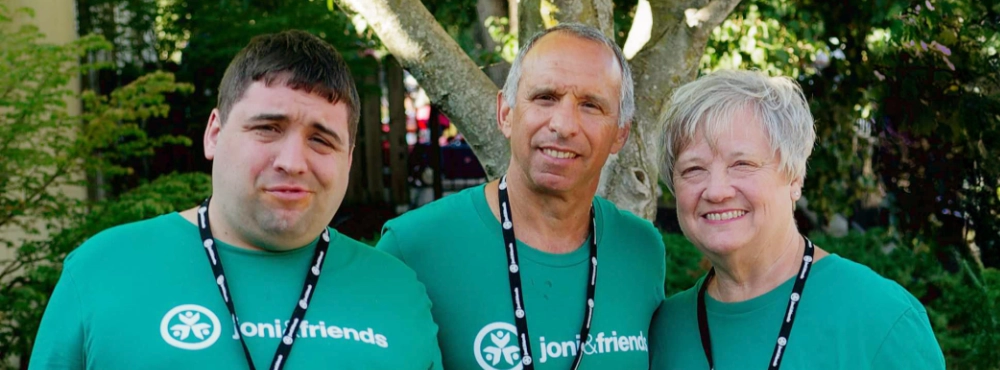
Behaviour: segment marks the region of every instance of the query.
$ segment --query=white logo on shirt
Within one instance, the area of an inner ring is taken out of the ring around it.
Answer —
[[[160,328],[161,337],[169,344],[180,349],[197,350],[207,348],[217,341],[221,333],[221,326],[218,318],[213,312],[202,306],[193,304],[186,304],[175,307],[166,313],[161,321]]]
[[[643,331],[638,331],[636,335],[618,334],[618,331],[606,332],[603,331],[589,334],[585,341],[581,342],[578,333],[573,339],[557,340],[547,340],[545,336],[538,337],[538,349],[532,344],[532,362],[545,363],[557,358],[575,358],[580,351],[587,356],[607,354],[621,352],[648,352],[648,341]],[[516,327],[510,323],[502,322],[495,322],[487,325],[480,330],[474,341],[475,358],[483,370],[522,370],[521,354]]]
[[[474,343],[475,358],[483,370],[519,370],[523,368],[520,359],[520,348],[517,341],[516,327],[511,324],[503,322],[495,322],[485,326],[478,334]]]
[[[239,341],[241,337],[273,338],[290,341],[298,339],[337,339],[354,341],[384,348],[389,348],[389,339],[383,334],[370,327],[363,329],[332,324],[328,325],[322,320],[315,323],[303,320],[294,334],[294,338],[288,335],[289,322],[275,319],[269,322],[240,322],[239,331],[234,324],[231,339]],[[211,310],[197,304],[184,304],[169,310],[160,322],[160,334],[167,343],[177,348],[192,350],[198,350],[210,347],[218,340],[223,329],[218,318]]]

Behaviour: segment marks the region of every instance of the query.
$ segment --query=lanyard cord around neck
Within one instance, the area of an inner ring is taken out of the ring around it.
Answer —
[[[805,241],[804,256],[792,290],[776,343],[771,359],[768,365],[768,370],[777,370],[780,366],[783,355],[787,346],[796,313],[796,305],[800,305],[805,282],[809,274],[809,268],[813,262],[814,246],[808,238],[802,237]],[[705,304],[705,298],[707,287],[715,272],[714,268],[709,271],[698,292],[697,312],[700,335],[703,348],[710,370],[715,369],[710,335]]]
[[[528,330],[527,316],[523,299],[524,293],[521,282],[520,269],[512,218],[512,212],[507,191],[506,175],[501,178],[498,188],[501,211],[503,236],[508,265],[509,283],[513,304],[516,328],[519,335],[519,344],[522,356],[521,361],[524,370],[533,370],[534,366],[531,355],[530,336]],[[595,302],[597,267],[597,243],[595,211],[592,205],[590,212],[590,223],[589,228],[590,242],[589,259],[591,266],[587,283],[587,293],[584,308],[585,315],[581,326],[579,347],[571,368],[573,370],[578,369],[584,353],[582,349],[590,332]]]
[[[288,358],[297,333],[297,329],[302,322],[321,273],[321,266],[329,246],[330,236],[328,229],[324,229],[315,251],[306,275],[301,297],[294,308],[291,318],[288,322],[281,341],[279,343],[269,369],[274,370],[283,369]],[[212,234],[208,214],[208,209],[210,198],[207,198],[199,209],[199,228],[205,250],[222,297],[231,315],[235,331],[239,337],[250,370],[256,370],[249,350],[242,335],[239,330],[239,321],[225,274],[215,240]]]

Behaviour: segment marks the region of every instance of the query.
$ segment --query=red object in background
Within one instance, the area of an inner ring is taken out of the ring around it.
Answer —
[[[418,130],[424,130],[429,129],[427,123],[429,119],[431,109],[431,105],[427,104],[417,109],[416,115],[416,119],[418,127]],[[450,120],[442,113],[438,113],[438,122],[443,130],[450,126]]]

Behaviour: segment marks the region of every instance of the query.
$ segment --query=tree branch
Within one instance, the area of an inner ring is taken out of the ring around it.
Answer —
[[[685,9],[685,21],[688,27],[697,27],[699,33],[705,36],[724,21],[738,4],[741,0],[714,0],[705,6],[699,9],[691,8]]]
[[[29,195],[26,197],[26,201],[22,202],[28,207],[38,206],[34,203],[39,201],[44,193],[48,191],[50,186],[59,178],[68,173],[67,168],[70,164],[64,164],[63,166],[59,166],[54,173]],[[4,226],[13,219],[16,213],[16,210],[10,210],[9,212],[5,212],[0,219],[0,227]]]
[[[518,30],[518,43],[519,47],[523,47],[526,42],[535,34],[545,29],[544,22],[540,11],[542,0],[520,0],[518,7],[518,22],[519,26]]]
[[[646,132],[660,132],[662,128],[658,121],[659,114],[675,88],[693,80],[696,75],[710,32],[725,20],[738,4],[740,0],[689,0],[681,1],[659,0],[649,0],[653,23],[648,43],[632,58],[633,75],[636,82],[637,110],[637,121],[642,122],[640,129]],[[659,144],[650,149],[658,154]]]
[[[637,32],[650,32],[648,41],[630,62],[635,83],[636,113],[632,126],[632,136],[619,154],[610,158],[602,174],[601,193],[619,206],[647,219],[655,217],[658,186],[660,154],[664,147],[658,138],[663,129],[659,116],[676,88],[694,79],[711,30],[723,21],[740,0],[649,0],[652,23],[652,28],[632,27]],[[688,26],[686,13],[699,20],[695,26]]]
[[[608,38],[614,39],[613,11],[613,4],[611,0],[550,0],[556,11],[554,15],[556,21],[560,23],[573,22],[577,22],[587,24],[595,27],[602,31]]]
[[[336,0],[339,6],[363,16],[387,48],[420,83],[430,97],[460,129],[491,179],[505,172],[509,159],[509,148],[506,140],[496,140],[503,136],[496,124],[496,95],[498,90],[493,83],[450,37],[421,3],[416,0]]]
[[[490,17],[498,18],[507,16],[508,12],[508,8],[506,1],[494,0],[478,0],[476,8],[478,21],[474,28],[477,41],[484,49],[494,53],[500,46],[492,37],[486,24]],[[498,88],[503,86],[511,65],[504,60],[500,59],[499,61],[483,67],[484,71],[490,79]]]

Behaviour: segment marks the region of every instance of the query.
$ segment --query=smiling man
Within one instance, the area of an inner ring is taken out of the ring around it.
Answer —
[[[619,48],[595,28],[565,23],[533,37],[521,50],[497,99],[497,123],[510,142],[512,154],[507,175],[499,180],[455,194],[386,223],[378,248],[393,254],[415,270],[431,296],[434,317],[441,329],[439,337],[446,369],[648,369],[647,337],[652,315],[664,297],[664,248],[661,237],[649,222],[616,208],[611,202],[595,196],[602,168],[610,154],[618,152],[626,142],[634,109],[631,74]],[[429,225],[446,228],[447,232],[433,230]]]
[[[29,365],[31,369],[326,369],[441,369],[440,358],[428,297],[412,271],[397,260],[338,233],[327,226],[345,197],[359,115],[358,95],[344,60],[330,45],[303,31],[291,31],[256,37],[231,61],[220,86],[218,109],[212,111],[204,136],[205,157],[213,161],[213,194],[199,207],[109,229],[95,236],[66,258],[63,273],[46,309]]]

